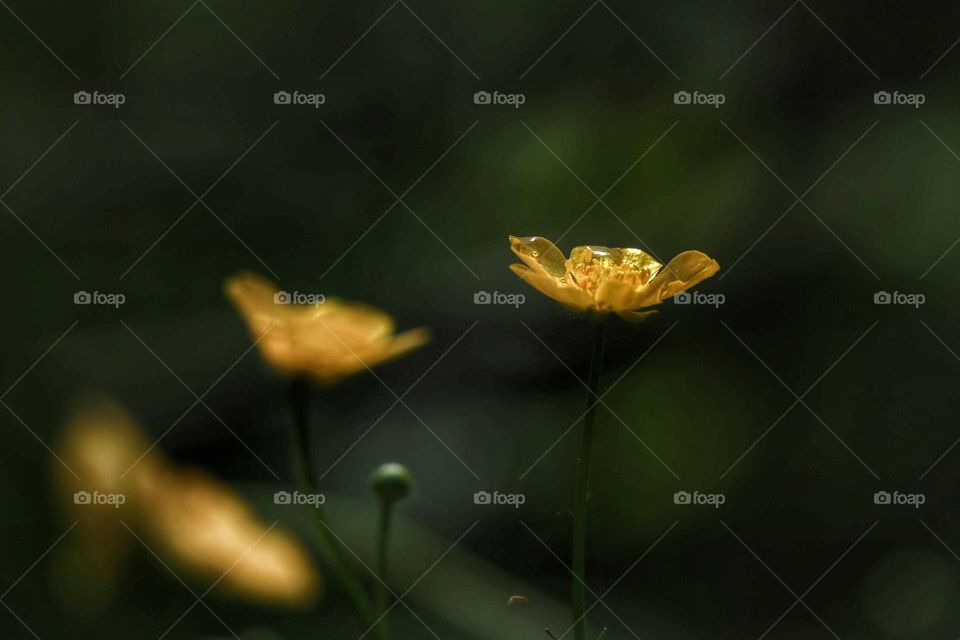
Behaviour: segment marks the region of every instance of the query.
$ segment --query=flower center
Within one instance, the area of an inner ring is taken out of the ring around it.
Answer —
[[[609,280],[624,282],[635,288],[639,288],[647,284],[663,266],[643,251],[636,249],[613,249],[605,247],[582,246],[574,248],[566,265],[569,277],[580,287],[593,295],[602,283]]]

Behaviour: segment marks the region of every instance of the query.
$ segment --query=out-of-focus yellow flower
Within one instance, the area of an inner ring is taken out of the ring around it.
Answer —
[[[56,464],[55,479],[71,519],[77,522],[59,557],[58,567],[61,589],[72,603],[90,609],[100,609],[116,590],[121,563],[140,535],[163,560],[200,581],[217,584],[217,588],[240,598],[282,606],[305,606],[317,600],[322,584],[307,550],[290,534],[258,519],[240,495],[204,472],[176,467],[150,446],[137,422],[118,404],[102,400],[79,411],[68,421],[57,453],[65,465]]]
[[[161,465],[156,472],[142,478],[142,497],[148,506],[142,515],[143,530],[162,555],[178,568],[193,575],[198,581],[217,582],[217,588],[233,595],[257,601],[288,606],[305,606],[314,603],[319,594],[320,584],[311,559],[301,545],[288,533],[259,520],[239,495],[209,475],[198,470],[181,470]]]
[[[678,254],[665,267],[640,249],[593,246],[580,246],[573,248],[568,259],[550,240],[539,237],[510,237],[511,249],[524,263],[510,265],[512,271],[540,292],[575,310],[617,314],[628,319],[637,319],[656,312],[652,310],[639,312],[635,310],[652,306],[694,286],[719,271],[719,263],[698,251],[688,251]]]
[[[82,404],[69,418],[58,444],[58,455],[60,459],[53,467],[56,482],[60,488],[67,509],[80,520],[83,526],[96,526],[99,518],[106,516],[111,523],[116,521],[116,512],[127,507],[126,503],[118,504],[115,500],[99,502],[95,496],[118,496],[127,494],[134,484],[134,478],[125,472],[150,448],[137,424],[129,413],[115,402],[104,398]]]
[[[361,370],[387,362],[423,345],[429,340],[428,330],[421,328],[395,334],[395,322],[389,315],[373,307],[334,298],[325,298],[323,302],[315,305],[301,305],[278,302],[278,289],[269,281],[253,273],[243,272],[225,280],[225,291],[245,322],[264,359],[277,370],[287,375],[311,377],[322,384],[330,385]]]
[[[57,574],[56,582],[68,604],[87,610],[98,611],[104,609],[118,589],[121,569],[136,541],[121,523],[132,517],[133,507],[127,499],[135,482],[131,475],[123,475],[149,447],[132,417],[116,403],[103,398],[80,405],[72,414],[57,445],[57,454],[61,460],[53,463],[54,482],[64,510],[77,525],[57,550],[54,567]]]

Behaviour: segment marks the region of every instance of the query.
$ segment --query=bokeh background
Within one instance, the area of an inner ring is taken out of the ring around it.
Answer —
[[[145,552],[128,567],[121,597],[97,615],[74,608],[46,553],[70,523],[54,506],[50,452],[71,402],[89,392],[111,393],[137,414],[167,456],[209,470],[249,496],[263,517],[311,535],[299,513],[274,507],[270,496],[289,479],[287,384],[250,352],[247,332],[222,295],[222,279],[242,268],[275,278],[284,289],[365,300],[392,312],[401,328],[429,326],[435,340],[404,360],[348,381],[320,399],[318,458],[335,529],[363,556],[371,549],[376,514],[365,480],[379,462],[398,460],[412,468],[417,483],[396,535],[396,588],[428,627],[401,606],[394,610],[397,638],[535,638],[568,628],[570,499],[576,438],[592,337],[591,324],[528,289],[509,272],[508,234],[543,235],[567,249],[578,244],[645,247],[662,259],[695,247],[718,259],[722,271],[698,290],[726,297],[722,306],[668,304],[644,324],[611,323],[604,378],[613,387],[599,416],[590,533],[589,586],[604,601],[590,613],[592,630],[609,627],[608,638],[940,638],[960,636],[960,521],[956,513],[956,382],[960,369],[957,317],[959,122],[960,10],[954,3],[700,2],[224,2],[59,2],[3,0],[0,14],[0,176],[4,309],[0,577],[3,638],[359,638],[363,632],[334,586],[318,609],[291,614],[210,595],[206,600],[228,627],[199,605],[174,624],[196,599]],[[124,293],[121,308],[73,305],[78,290]],[[525,494],[521,509],[473,504],[479,490]],[[124,93],[122,108],[73,104],[79,90]],[[279,90],[325,94],[321,108],[273,104]],[[722,508],[674,504],[676,491],[724,494]],[[876,491],[924,494],[923,507],[876,505]],[[527,294],[523,306],[475,305],[478,291]],[[922,293],[923,306],[875,305],[877,291]],[[724,94],[721,107],[674,104],[676,91]],[[476,105],[474,92],[523,93],[523,106]],[[923,106],[874,104],[876,91],[924,94]],[[204,399],[230,430],[200,405],[175,422],[228,369]],[[514,593],[531,597],[527,605],[504,605]]]

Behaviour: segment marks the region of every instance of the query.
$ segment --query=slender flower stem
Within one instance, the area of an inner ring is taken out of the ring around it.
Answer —
[[[380,626],[382,638],[389,638],[388,615],[388,594],[387,590],[389,554],[389,533],[393,503],[388,501],[382,501],[381,506],[378,539],[378,565],[379,581],[377,582],[376,599],[377,610],[381,617]]]
[[[596,410],[599,400],[598,394],[607,320],[604,315],[597,323],[594,345],[588,380],[588,392],[586,400],[586,412],[584,417],[576,476],[574,499],[574,521],[572,555],[572,561],[574,577],[573,584],[573,604],[572,609],[575,631],[575,640],[586,640],[585,589],[585,569],[587,509],[588,500],[593,432]]]
[[[373,606],[369,597],[347,557],[345,549],[327,526],[325,513],[321,504],[307,504],[309,511],[313,513],[316,523],[320,550],[344,588],[354,608],[365,623],[373,625],[377,618]],[[295,378],[291,387],[291,399],[296,419],[296,439],[293,452],[298,482],[301,492],[309,494],[320,494],[311,456],[311,431],[309,422],[310,390],[309,381],[304,378]]]

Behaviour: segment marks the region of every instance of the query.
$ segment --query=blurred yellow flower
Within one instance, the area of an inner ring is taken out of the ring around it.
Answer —
[[[83,404],[73,412],[56,447],[60,460],[53,465],[54,483],[63,509],[77,525],[58,550],[54,567],[58,574],[56,583],[69,603],[87,610],[103,610],[118,589],[121,568],[136,541],[123,526],[121,521],[131,518],[132,507],[126,499],[134,485],[132,476],[122,476],[148,448],[136,423],[124,409],[112,401],[101,399]],[[99,496],[111,496],[110,503],[100,500]]]
[[[309,553],[291,534],[260,521],[240,495],[202,471],[178,468],[150,445],[134,418],[115,402],[99,401],[82,408],[67,421],[57,452],[64,464],[55,466],[55,481],[70,517],[77,522],[58,562],[62,594],[74,603],[89,609],[100,609],[116,590],[121,563],[136,542],[135,534],[143,538],[163,561],[180,571],[237,597],[282,606],[305,606],[318,600],[321,582]]]
[[[512,271],[543,294],[576,310],[615,313],[627,319],[637,319],[656,312],[652,310],[639,312],[635,310],[652,306],[694,286],[719,271],[719,263],[698,251],[688,251],[678,254],[665,267],[640,249],[593,246],[580,246],[573,248],[568,259],[550,240],[539,237],[510,237],[511,250],[525,263],[510,265]]]
[[[264,359],[277,370],[287,375],[309,377],[325,385],[333,384],[347,376],[389,361],[423,345],[429,340],[428,330],[421,328],[395,334],[395,322],[388,314],[370,306],[329,297],[314,305],[291,304],[277,297],[280,292],[271,282],[253,273],[242,272],[226,280],[225,291],[245,322]]]
[[[312,559],[296,539],[274,525],[268,526],[257,518],[242,498],[228,487],[207,474],[197,470],[182,470],[159,464],[155,472],[142,477],[141,495],[146,505],[141,520],[146,537],[157,547],[158,552],[180,570],[190,573],[200,582],[216,583],[218,589],[236,596],[265,603],[290,606],[308,606],[319,596],[320,583]]]

